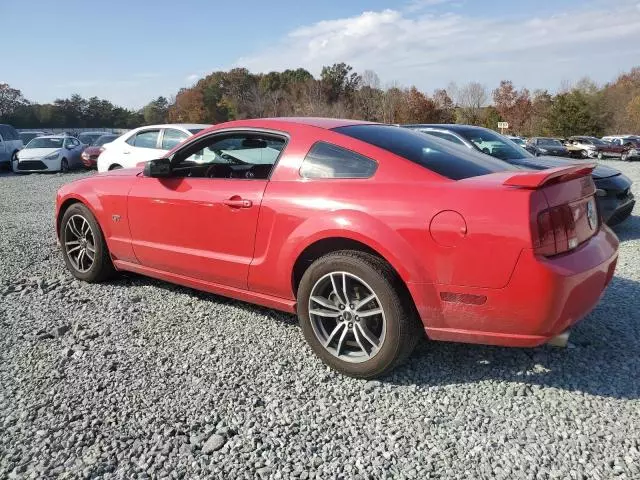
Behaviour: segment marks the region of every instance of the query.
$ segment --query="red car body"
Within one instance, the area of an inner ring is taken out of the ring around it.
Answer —
[[[209,178],[149,178],[141,168],[108,172],[65,185],[58,192],[56,206],[58,229],[65,210],[76,201],[85,204],[98,220],[116,268],[289,312],[296,312],[296,294],[302,259],[332,248],[354,248],[376,253],[394,268],[409,293],[426,333],[431,339],[511,346],[538,346],[574,325],[595,307],[613,275],[617,258],[618,240],[605,224],[587,222],[595,189],[589,173],[592,167],[578,166],[540,171],[506,171],[454,181],[379,147],[338,132],[333,128],[364,124],[356,121],[321,119],[268,119],[238,121],[217,125],[188,140],[166,156],[206,135],[227,130],[254,130],[276,132],[287,137],[287,144],[268,180]],[[300,175],[301,164],[313,145],[321,140],[378,161],[378,168],[370,179],[306,179]],[[565,220],[571,225],[571,232],[558,224]]]
[[[92,169],[97,168],[97,160],[99,156],[103,149],[103,147],[99,146],[87,146],[81,155],[81,160],[85,168]]]

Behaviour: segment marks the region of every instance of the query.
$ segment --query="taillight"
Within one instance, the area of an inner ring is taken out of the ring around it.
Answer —
[[[533,233],[533,243],[535,253],[544,256],[550,256],[564,253],[578,246],[578,241],[574,213],[574,209],[569,205],[561,205],[543,211],[538,215],[537,226]]]

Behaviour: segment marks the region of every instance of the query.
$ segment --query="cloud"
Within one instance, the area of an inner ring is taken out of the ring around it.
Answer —
[[[410,0],[406,5],[403,10],[407,12],[415,12],[449,3],[453,4],[456,6],[460,6],[462,2],[457,2],[453,3],[452,0]]]
[[[606,74],[607,78],[632,66],[640,50],[640,12],[636,3],[625,0],[610,0],[604,4],[585,4],[578,8],[567,8],[545,16],[506,17],[489,10],[485,16],[472,16],[459,12],[423,13],[395,10],[367,11],[352,17],[322,21],[295,29],[271,47],[238,60],[236,64],[257,72],[303,67],[318,75],[322,66],[344,61],[354,66],[356,70],[374,69],[385,82],[397,81],[404,85],[413,84],[424,89],[442,87],[452,80],[463,82],[474,80],[494,84],[504,77],[532,86],[555,87],[565,78],[577,78],[591,73],[597,80]],[[438,0],[412,2],[423,5],[434,5]]]

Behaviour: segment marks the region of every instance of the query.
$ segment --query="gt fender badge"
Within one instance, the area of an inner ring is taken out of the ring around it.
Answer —
[[[121,218],[120,215],[112,215],[112,220],[115,222],[119,222]]]

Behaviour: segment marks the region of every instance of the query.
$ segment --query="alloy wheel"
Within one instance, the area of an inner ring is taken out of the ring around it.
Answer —
[[[95,260],[96,246],[95,236],[90,224],[82,215],[74,215],[70,217],[65,226],[64,235],[64,246],[66,253],[74,268],[78,271],[84,273],[90,270],[93,265]]]
[[[346,362],[357,363],[368,361],[378,353],[384,342],[387,328],[385,314],[379,297],[367,283],[357,276],[347,272],[331,272],[320,278],[313,287],[309,299],[309,316],[314,334],[325,349],[334,356]]]

